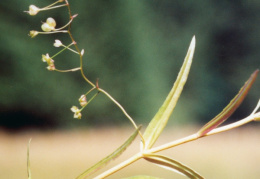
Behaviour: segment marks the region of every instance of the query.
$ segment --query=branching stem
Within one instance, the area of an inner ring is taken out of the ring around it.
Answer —
[[[78,53],[80,57],[80,68],[81,74],[85,81],[91,85],[92,86],[92,90],[91,91],[94,89],[96,89],[104,94],[120,108],[124,115],[128,118],[135,128],[136,129],[138,128],[135,122],[134,121],[122,106],[119,102],[118,102],[108,93],[104,90],[98,87],[87,78],[84,72],[83,67],[83,55],[81,54],[79,49],[77,43],[73,43],[75,47],[75,48]],[[72,42],[76,42],[73,37],[71,31],[71,23],[69,23],[68,29],[68,33],[72,41]],[[74,19],[73,18],[68,0],[65,0],[65,1],[68,5],[68,10],[70,18],[70,19]],[[143,145],[144,147],[144,140],[142,135],[140,131],[139,130],[139,134],[142,139]]]

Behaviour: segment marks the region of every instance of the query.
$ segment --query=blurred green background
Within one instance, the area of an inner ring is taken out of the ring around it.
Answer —
[[[208,121],[224,108],[233,97],[255,69],[259,68],[260,48],[260,1],[254,0],[217,0],[177,1],[163,0],[158,1],[144,0],[102,0],[88,1],[79,0],[71,2],[72,13],[80,15],[73,21],[72,32],[80,48],[85,49],[84,62],[84,68],[89,79],[94,82],[99,77],[99,86],[106,90],[123,105],[130,115],[139,123],[147,124],[157,111],[172,87],[187,51],[192,36],[196,35],[197,42],[194,59],[189,78],[179,102],[172,116],[171,124],[199,123]],[[58,28],[67,23],[68,17],[66,7],[41,13],[32,17],[23,12],[32,4],[42,7],[52,3],[52,0],[34,0],[20,1],[10,0],[0,2],[0,36],[1,40],[0,49],[0,127],[11,129],[22,129],[26,127],[36,127],[41,129],[58,128],[69,128],[82,126],[113,125],[130,124],[122,113],[108,98],[101,94],[82,112],[83,116],[81,121],[73,119],[73,114],[70,110],[72,105],[78,105],[78,98],[91,87],[83,80],[79,72],[69,73],[63,73],[51,72],[46,69],[46,64],[41,61],[41,55],[48,53],[52,56],[59,50],[53,46],[54,39],[60,39],[66,44],[70,43],[67,34],[45,35],[39,35],[33,40],[27,35],[30,30],[40,30],[41,23],[48,17],[56,18]],[[242,118],[251,113],[259,98],[260,79],[257,79],[246,100],[232,117],[234,120]],[[79,66],[79,56],[67,51],[55,58],[56,67],[60,69],[74,68]]]

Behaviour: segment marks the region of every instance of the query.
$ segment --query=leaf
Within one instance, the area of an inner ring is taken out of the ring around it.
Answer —
[[[141,127],[140,125],[135,131],[127,140],[127,141],[112,153],[94,165],[85,171],[76,178],[77,179],[82,179],[87,176],[88,176],[98,170],[105,166],[108,162],[122,154],[126,149],[132,142],[136,137]]]
[[[30,162],[30,151],[29,153],[30,149],[31,138],[28,143],[27,150],[27,169],[28,179],[31,179],[31,175]]]
[[[201,137],[205,135],[217,127],[222,123],[227,120],[240,105],[248,93],[258,74],[259,70],[256,70],[250,77],[248,80],[240,90],[238,93],[223,110],[223,111],[202,127],[197,133],[199,137]]]
[[[134,176],[126,178],[122,178],[125,179],[163,179],[161,178],[150,176],[140,175],[138,176]]]
[[[144,157],[147,161],[154,163],[160,166],[161,167],[165,168],[183,175],[188,177],[192,179],[203,179],[203,177],[196,172],[190,168],[186,166],[179,162],[167,157],[161,155],[153,154],[145,154]]]
[[[183,88],[186,82],[190,69],[195,48],[195,35],[192,40],[183,64],[181,69],[175,82],[172,89],[171,90],[163,104],[160,108],[159,110],[149,124],[145,131],[143,136],[145,141],[145,149],[147,149],[151,148],[156,141],[166,125],[170,116],[172,112],[175,107]]]

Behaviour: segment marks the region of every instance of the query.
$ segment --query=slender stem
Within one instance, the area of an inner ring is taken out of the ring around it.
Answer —
[[[86,76],[83,69],[83,57],[76,43],[74,43],[76,50],[79,54],[80,58],[80,68],[82,76],[85,80],[87,82],[94,88],[95,88],[99,91],[103,93],[117,105],[134,126],[136,130],[138,128],[134,121],[125,110],[113,97],[104,90],[100,88],[97,88],[94,83],[91,82]],[[75,41],[72,35],[71,30],[71,22],[68,27],[68,33],[73,43]],[[65,0],[65,1],[68,5],[68,10],[70,18],[71,19],[73,19],[69,3],[68,4],[68,0]],[[143,145],[144,146],[145,146],[145,142],[143,137],[140,131],[139,130],[139,134],[142,139]]]
[[[137,153],[137,154],[133,156],[127,160],[126,160],[123,162],[108,170],[94,178],[95,179],[102,179],[109,176],[118,171],[133,163],[138,160],[142,158],[143,154],[142,156],[142,153]]]
[[[65,50],[70,48],[68,47],[74,44],[72,42],[71,44],[67,46],[63,45],[64,48],[51,57],[52,58],[56,57],[58,55],[64,51]]]
[[[94,87],[91,89],[85,94],[86,96],[95,89],[97,88]]]
[[[85,75],[83,69],[83,59],[79,49],[76,43],[75,42],[74,44],[74,45],[80,57],[80,64],[81,72],[82,76],[86,82],[90,84],[91,86],[95,88],[96,87]],[[74,42],[76,41],[74,39],[71,32],[71,24],[69,24],[68,31],[68,33],[73,43]],[[68,6],[68,10],[69,14],[71,20],[72,19],[72,15],[70,7],[68,0],[66,0],[64,1],[68,4],[67,8]]]
[[[80,54],[78,52],[68,47],[67,49],[77,54]],[[61,46],[65,47],[67,46],[63,45]],[[73,45],[73,44],[72,43],[72,45]]]
[[[63,26],[57,29],[54,29],[58,31],[63,29],[70,25],[74,18],[71,18],[69,22]]]
[[[255,108],[251,114],[251,115],[255,114],[260,107],[260,100],[259,100],[256,107]]]
[[[146,152],[150,153],[154,153],[162,151],[179,145],[196,140],[200,138],[198,134],[196,133],[189,136],[173,141],[168,143],[151,149],[146,151]],[[255,114],[253,114],[239,121],[214,129],[208,133],[201,137],[203,137],[213,135],[219,133],[232,129],[239,127],[252,121],[257,117],[257,113]]]
[[[72,68],[74,69],[65,70],[61,70],[55,69],[55,71],[60,72],[72,72],[80,70],[80,68]]]
[[[68,31],[66,30],[60,30],[58,31],[44,32],[37,32],[40,34],[48,34],[61,33],[68,33]]]
[[[46,9],[51,7],[52,6],[53,6],[61,1],[59,1],[59,0],[41,9]]]
[[[99,90],[95,95],[93,95],[91,99],[87,102],[87,104],[83,106],[80,110],[81,112],[94,98],[99,94]]]
[[[254,119],[257,115],[255,114],[253,114],[243,119],[233,123],[214,129],[205,135],[207,136],[219,133],[230,130],[231,129],[233,129],[241,126],[250,122],[254,120]]]
[[[104,90],[100,88],[97,89],[104,94],[119,107],[126,117],[128,118],[135,128],[136,129],[138,128],[135,122],[134,121],[122,106],[123,105],[121,105],[109,94]],[[139,130],[139,134],[142,139],[143,144],[146,144],[145,143],[145,141],[140,131]],[[144,145],[142,145],[144,146],[146,145]]]
[[[198,139],[198,135],[197,134],[193,134],[191,135],[190,135],[186,137],[176,140],[160,146],[156,147],[146,151],[148,153],[154,153],[162,151],[176,146],[189,142],[193,141],[197,139]]]
[[[38,11],[43,11],[57,8],[67,6],[67,4],[61,4],[63,5],[53,6],[55,7],[48,6],[41,9]]]
[[[134,121],[125,110],[113,97],[104,90],[100,88],[97,89],[104,94],[118,106],[128,119],[129,119],[136,129],[138,128]]]

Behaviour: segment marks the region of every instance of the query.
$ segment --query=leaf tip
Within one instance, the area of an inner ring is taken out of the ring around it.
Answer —
[[[189,49],[193,51],[194,51],[196,43],[196,39],[195,35],[194,35],[190,44],[190,45]]]

